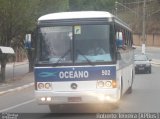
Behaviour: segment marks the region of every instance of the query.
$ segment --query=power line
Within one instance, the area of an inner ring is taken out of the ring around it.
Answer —
[[[160,9],[157,10],[149,14],[147,17],[151,17],[150,16],[159,12],[160,12]]]
[[[135,14],[137,14],[137,12],[128,7],[123,4],[116,1],[115,3],[116,7],[117,10],[117,5],[120,5],[124,7],[125,8],[126,8]]]
[[[138,1],[140,2],[136,2],[124,3],[122,3],[128,5],[131,4],[136,4],[143,3],[143,0]],[[156,1],[158,0],[150,0],[146,1],[146,3],[149,2]]]

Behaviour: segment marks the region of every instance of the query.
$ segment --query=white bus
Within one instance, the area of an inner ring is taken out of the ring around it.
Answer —
[[[109,103],[117,103],[125,92],[131,93],[134,76],[134,67],[133,58],[134,52],[132,46],[132,32],[130,28],[123,22],[119,19],[113,15],[107,12],[101,11],[81,11],[79,12],[65,12],[48,14],[43,16],[38,19],[37,41],[36,51],[37,51],[35,67],[35,95],[37,100],[39,104],[45,104],[49,105],[51,112],[54,108],[54,105],[67,104],[86,104]]]

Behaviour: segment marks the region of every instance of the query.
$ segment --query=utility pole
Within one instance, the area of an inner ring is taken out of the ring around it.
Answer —
[[[117,16],[117,0],[115,3],[115,13],[116,11],[115,15]]]
[[[145,34],[146,30],[145,31],[146,27],[146,0],[144,0],[143,11],[143,25],[142,38],[143,41],[142,46],[142,53],[145,53],[145,49],[146,37],[146,32]]]

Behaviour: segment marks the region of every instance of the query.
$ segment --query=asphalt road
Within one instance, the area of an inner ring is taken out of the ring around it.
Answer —
[[[128,95],[128,94],[123,97],[120,103],[119,108],[116,109],[112,108],[106,106],[106,108],[100,108],[100,105],[91,105],[87,107],[86,105],[60,107],[55,109],[58,111],[54,114],[50,114],[48,106],[44,105],[38,105],[34,98],[34,89],[33,87],[31,88],[16,92],[9,93],[1,96],[0,99],[1,104],[0,108],[0,112],[21,113],[37,113],[35,114],[28,114],[28,116],[36,116],[33,118],[45,118],[50,119],[54,117],[56,118],[54,119],[92,119],[96,118],[97,113],[105,112],[106,113],[123,113],[130,112],[128,113],[147,112],[159,112],[160,108],[159,104],[160,98],[160,93],[159,95],[160,89],[160,82],[159,75],[160,67],[156,66],[155,68],[155,66],[151,69],[153,69],[152,74],[136,74],[135,79],[133,87],[133,93]],[[62,113],[66,113],[64,114],[56,114],[58,112]]]
[[[103,105],[92,105],[66,106],[56,107],[56,109],[55,114],[50,114],[50,112],[48,106],[44,105],[38,105],[34,97],[34,89],[33,87],[23,90],[6,94],[0,96],[0,112],[5,115],[7,115],[3,112],[15,113],[14,114],[18,113],[20,117],[36,119],[53,119],[51,118],[58,119],[100,119],[96,116],[100,113],[123,113],[130,112],[128,113],[151,112],[160,112],[160,108],[159,104],[160,100],[160,80],[159,76],[160,72],[160,65],[154,65],[152,68],[152,74],[136,74],[133,86],[133,90],[132,94],[126,95],[125,94],[120,102],[119,108],[115,109],[107,106],[104,107],[106,108],[102,108]],[[148,55],[153,58],[158,55],[151,52],[147,52]],[[25,113],[26,114],[21,114],[21,113]],[[59,112],[61,113],[56,113]]]

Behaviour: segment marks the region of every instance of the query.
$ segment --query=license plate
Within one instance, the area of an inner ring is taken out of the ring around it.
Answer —
[[[144,67],[140,67],[139,70],[144,70]]]
[[[81,100],[81,97],[68,97],[68,102],[81,102],[82,98]]]

